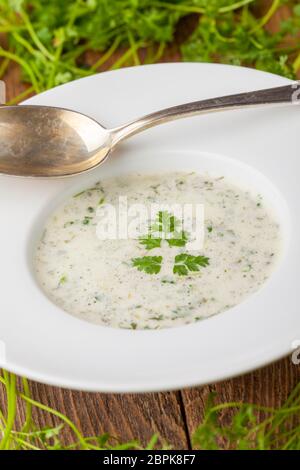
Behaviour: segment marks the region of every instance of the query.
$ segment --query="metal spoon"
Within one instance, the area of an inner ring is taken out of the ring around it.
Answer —
[[[0,106],[0,173],[21,176],[56,177],[73,175],[90,170],[103,162],[114,148],[124,139],[149,128],[166,122],[185,117],[212,112],[229,110],[270,104],[297,103],[299,92],[297,82],[290,85],[221,97],[188,103],[158,111],[119,127],[111,129],[107,129],[90,117],[71,110],[45,106],[32,106],[28,105],[14,106]]]

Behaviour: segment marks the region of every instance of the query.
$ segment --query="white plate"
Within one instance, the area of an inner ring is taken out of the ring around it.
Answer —
[[[300,108],[286,107],[228,112],[186,119],[154,128],[128,141],[99,168],[87,175],[61,180],[42,180],[1,177],[0,190],[1,228],[0,236],[1,254],[0,340],[0,365],[14,372],[42,382],[66,387],[95,391],[126,392],[173,389],[212,382],[247,371],[279,358],[291,351],[293,339],[300,339],[299,289],[298,284],[300,259],[299,212],[300,191],[299,178],[299,148]],[[258,188],[274,203],[284,229],[285,252],[279,268],[260,291],[238,306],[213,318],[183,327],[156,331],[132,331],[112,329],[90,324],[70,316],[51,303],[38,288],[31,271],[31,257],[35,241],[45,217],[60,200],[93,180],[113,174],[186,168],[217,170]],[[86,113],[107,126],[114,126],[146,113],[168,106],[199,99],[285,84],[287,79],[244,68],[207,64],[160,64],[104,73],[67,84],[30,99],[27,103],[60,106]]]

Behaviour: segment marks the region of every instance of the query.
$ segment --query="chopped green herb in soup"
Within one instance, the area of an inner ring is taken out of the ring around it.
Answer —
[[[38,280],[44,291],[52,301],[70,314],[93,323],[119,328],[136,329],[157,329],[183,325],[201,320],[226,310],[242,301],[261,286],[273,271],[281,250],[281,234],[279,225],[260,194],[256,195],[234,185],[225,178],[191,173],[167,173],[151,175],[134,175],[104,180],[74,195],[56,210],[49,219],[36,251],[35,268]],[[146,233],[136,239],[99,239],[96,232],[99,221],[99,208],[107,204],[117,206],[120,196],[127,197],[127,204],[144,203],[148,208],[153,203],[194,204],[204,204],[204,244],[200,249],[191,251],[188,247],[190,233],[181,227],[175,215],[167,211],[158,211],[155,220],[150,223]],[[173,238],[163,238],[162,231],[170,232]]]

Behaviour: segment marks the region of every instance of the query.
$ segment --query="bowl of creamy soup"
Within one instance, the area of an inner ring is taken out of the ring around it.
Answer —
[[[139,173],[104,178],[66,198],[47,219],[35,251],[34,262],[35,275],[41,288],[51,301],[70,314],[92,323],[108,327],[127,329],[156,329],[177,327],[204,320],[238,305],[261,288],[276,268],[282,247],[282,234],[278,218],[258,189],[252,190],[223,175],[215,176],[207,172],[191,171],[163,171],[145,174]],[[131,239],[122,239],[116,236],[112,239],[100,239],[97,232],[105,222],[100,216],[106,206],[117,209],[121,198],[131,207],[143,203],[145,210],[168,203],[171,209],[167,211],[157,209],[154,219],[162,225],[172,221],[174,226],[167,229],[171,232],[177,231],[177,238],[164,238],[159,233],[154,236],[151,231]],[[178,220],[172,212],[172,207],[188,205],[203,207],[203,226],[195,228],[204,232],[201,247],[189,249],[188,241],[190,234],[181,228],[174,228]]]

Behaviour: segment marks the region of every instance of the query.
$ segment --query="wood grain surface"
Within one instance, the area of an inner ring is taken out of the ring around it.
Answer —
[[[80,392],[62,389],[31,382],[30,385],[33,398],[62,412],[72,419],[85,435],[93,435],[107,432],[119,438],[122,442],[136,439],[146,444],[154,433],[158,433],[162,443],[168,443],[175,449],[188,449],[192,447],[191,438],[195,429],[202,419],[205,402],[209,393],[213,391],[217,391],[217,401],[221,403],[229,401],[250,402],[272,407],[278,406],[283,402],[300,379],[300,366],[293,365],[290,358],[286,358],[269,366],[241,377],[202,387],[174,392],[139,394],[108,394]],[[13,98],[25,89],[25,85],[20,82],[19,69],[13,65],[6,74],[5,79],[7,86],[7,100]],[[49,416],[35,409],[34,416],[36,423],[41,426],[52,423]],[[176,44],[169,49],[164,57],[164,61],[175,61],[179,59]],[[284,6],[268,26],[272,30],[278,22],[278,15],[285,17],[288,12]],[[20,404],[18,408],[18,421],[24,419],[24,407]],[[71,443],[72,437],[68,431],[64,429],[64,439],[66,443]],[[0,407],[4,405],[6,399],[0,388]],[[95,59],[87,56],[86,61]],[[189,28],[194,22],[191,18]]]

